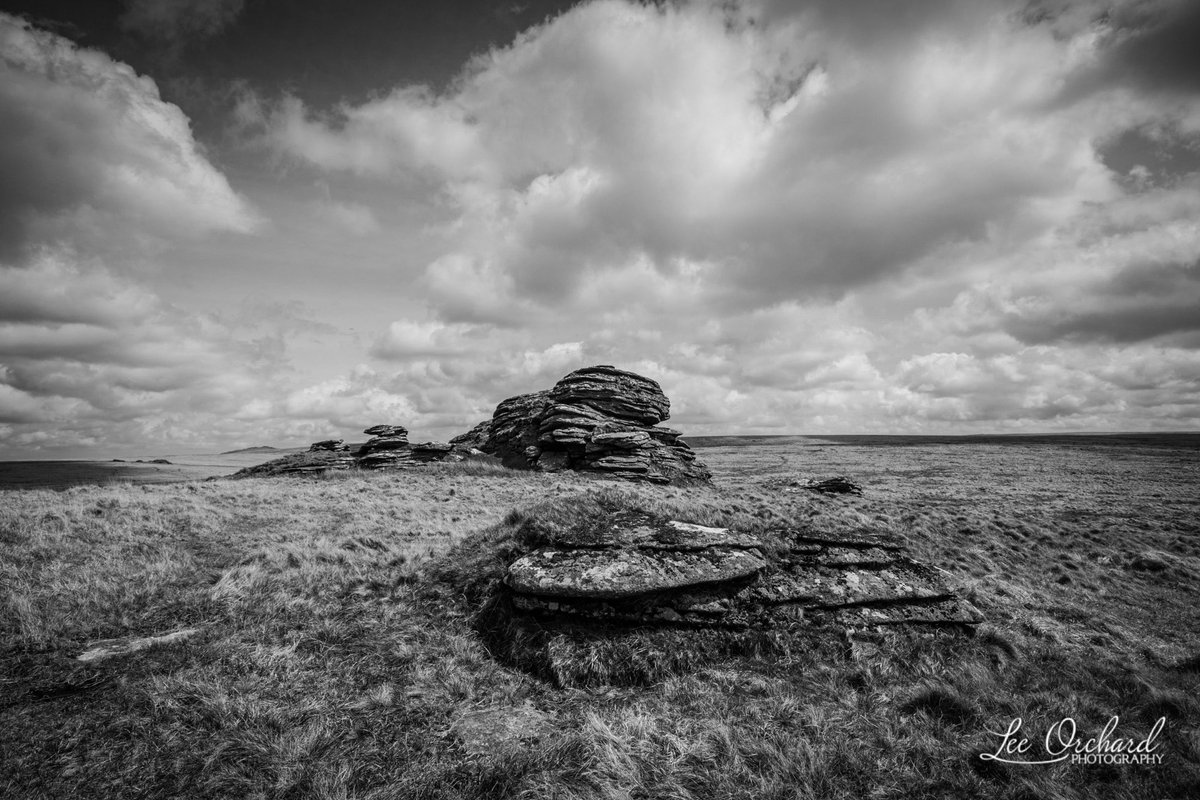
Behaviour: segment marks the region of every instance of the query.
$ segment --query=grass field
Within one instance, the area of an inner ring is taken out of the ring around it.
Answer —
[[[636,487],[573,476],[512,473],[480,464],[438,465],[402,473],[7,492],[0,511],[0,797],[505,798],[898,798],[905,797],[1188,798],[1200,796],[1200,627],[1195,608],[1200,582],[1200,450],[1184,447],[1050,444],[878,446],[804,440],[753,448],[719,445],[698,451],[716,474],[713,488]],[[706,521],[757,529],[786,521],[819,528],[878,527],[899,533],[913,556],[939,568],[989,619],[974,637],[890,637],[865,646],[841,640],[799,646],[768,658],[732,657],[642,685],[562,688],[496,662],[472,629],[468,571],[516,520],[569,507],[580,492],[599,492]],[[1165,716],[1153,766],[1081,765],[1017,766],[985,761],[1012,719],[1021,717],[1036,754],[1048,726],[1070,716],[1086,739],[1116,714],[1120,737],[1145,738]],[[94,663],[74,660],[95,639],[160,634],[186,627],[202,631],[185,642]],[[784,491],[793,479],[839,474],[865,486],[863,498]]]

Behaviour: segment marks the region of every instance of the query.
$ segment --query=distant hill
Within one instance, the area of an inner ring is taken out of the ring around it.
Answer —
[[[257,446],[223,452],[221,455],[252,453],[265,453],[276,452],[280,449],[270,446]]]

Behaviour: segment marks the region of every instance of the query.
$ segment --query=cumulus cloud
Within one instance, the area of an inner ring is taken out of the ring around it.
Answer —
[[[131,220],[139,235],[192,235],[215,231],[249,231],[256,221],[246,202],[232,190],[226,178],[210,164],[192,136],[188,120],[179,108],[162,100],[153,81],[101,53],[79,48],[60,36],[37,29],[9,15],[0,13],[0,114],[6,121],[0,132],[0,172],[6,177],[0,191],[0,257],[13,260],[28,243],[84,235],[104,237],[106,229],[118,225],[125,230]]]
[[[1195,15],[1185,3],[968,3],[706,2],[652,6],[605,0],[584,4],[475,59],[444,94],[409,85],[360,104],[313,110],[295,97],[252,107],[261,141],[313,169],[438,188],[439,202],[453,211],[443,254],[430,262],[422,280],[430,321],[396,323],[373,352],[396,362],[434,358],[480,388],[491,375],[467,365],[509,350],[536,352],[556,341],[578,341],[581,359],[640,365],[689,400],[677,402],[677,417],[715,429],[791,426],[844,429],[1025,424],[1103,427],[1104,415],[1154,427],[1187,418],[1185,397],[1159,405],[1147,394],[1124,394],[1122,377],[1141,354],[1178,368],[1195,339],[1198,186],[1176,163],[1172,170],[1113,172],[1131,132],[1186,153],[1200,117],[1182,31]],[[463,333],[490,330],[490,348]]]
[[[9,391],[56,399],[58,414],[122,407],[123,396],[82,396],[83,374],[30,368],[63,360],[102,364],[128,388],[182,385],[228,413],[211,424],[216,436],[262,424],[264,431],[321,438],[377,422],[398,422],[429,436],[449,436],[487,415],[504,396],[546,387],[582,364],[611,363],[655,377],[673,400],[672,417],[688,433],[976,431],[1194,427],[1200,414],[1195,308],[1200,301],[1200,185],[1190,153],[1200,141],[1200,99],[1186,75],[1190,62],[1173,30],[1192,24],[1187,5],[1129,0],[887,3],[843,0],[641,3],[601,0],[582,4],[470,62],[446,89],[400,85],[361,101],[314,108],[299,95],[244,95],[238,123],[318,192],[306,209],[351,238],[379,246],[389,186],[406,209],[422,201],[410,251],[430,255],[395,268],[396,318],[367,341],[364,362],[272,394],[246,369],[234,387],[155,362],[160,301],[73,263],[82,288],[53,290],[39,278],[9,274],[11,324],[0,333],[0,349],[39,356],[6,372]],[[190,322],[210,356],[262,365],[285,358],[293,338],[281,327],[255,334],[215,317]],[[29,195],[13,207],[30,210],[11,239],[27,242],[58,218],[83,226],[80,208],[108,208],[89,171],[70,171],[63,199]],[[142,320],[136,334],[109,336],[123,314]],[[16,418],[36,412],[35,404],[2,394]],[[238,229],[243,212],[199,229]],[[362,203],[333,201],[329,184]],[[112,342],[147,341],[141,351]]]
[[[422,88],[404,87],[378,99],[321,116],[292,97],[259,117],[273,146],[318,167],[370,174],[437,174],[459,209],[471,248],[456,255],[508,280],[511,296],[558,298],[577,289],[580,276],[649,255],[656,266],[681,258],[717,265],[713,278],[747,301],[839,293],[899,270],[947,244],[1004,235],[1032,236],[1089,202],[1109,200],[1116,190],[1107,169],[1094,158],[1093,131],[1081,132],[1079,113],[1044,114],[1065,76],[1092,56],[1085,45],[1064,49],[1046,29],[1018,25],[969,5],[970,13],[918,17],[912,24],[938,22],[899,48],[822,35],[846,24],[831,8],[778,20],[774,26],[753,25],[722,6],[651,7],[611,1],[585,5],[521,36],[512,46],[477,58],[451,93],[439,97]],[[859,11],[858,23],[880,16]]]
[[[204,437],[203,424],[232,409],[286,365],[271,337],[251,337],[213,317],[176,308],[128,274],[127,261],[139,262],[167,242],[223,231],[249,231],[256,221],[247,204],[203,154],[181,109],[162,101],[153,82],[103,54],[84,49],[8,15],[0,14],[0,115],[0,171],[6,176],[0,191],[0,418],[6,423],[0,445],[22,451],[69,452],[102,442],[116,448],[154,440],[177,443]]]

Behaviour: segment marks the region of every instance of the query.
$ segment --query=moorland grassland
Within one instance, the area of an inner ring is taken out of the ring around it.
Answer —
[[[0,495],[0,794],[6,798],[902,798],[1190,798],[1200,796],[1200,627],[1195,606],[1200,579],[1200,450],[1193,445],[1002,444],[887,446],[801,440],[749,447],[711,446],[698,452],[714,471],[713,487],[643,487],[575,475],[519,473],[472,461],[389,473],[18,491]],[[873,648],[851,647],[846,640],[800,642],[765,653],[722,657],[698,668],[618,685],[563,685],[496,661],[473,630],[472,572],[525,520],[578,507],[581,492],[703,523],[761,531],[780,524],[893,530],[917,559],[938,567],[988,618],[974,636],[891,636]],[[981,760],[1017,716],[1037,745],[1049,725],[1068,716],[1090,737],[1116,714],[1121,737],[1146,737],[1162,717],[1156,765],[1009,765]],[[93,639],[166,633],[185,627],[202,631],[186,642],[87,664],[75,659]],[[865,486],[862,498],[785,491],[787,481],[841,474]]]

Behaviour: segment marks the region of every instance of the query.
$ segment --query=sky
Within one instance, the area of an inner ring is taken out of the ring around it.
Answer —
[[[86,458],[302,445],[384,423],[406,425],[413,440],[446,439],[485,419],[504,397],[545,388],[580,366],[611,364],[657,379],[672,402],[672,425],[688,434],[936,434],[1200,430],[1200,48],[1200,3],[1183,0],[686,0],[655,4],[627,0],[411,3],[318,0],[0,0],[0,458]]]

